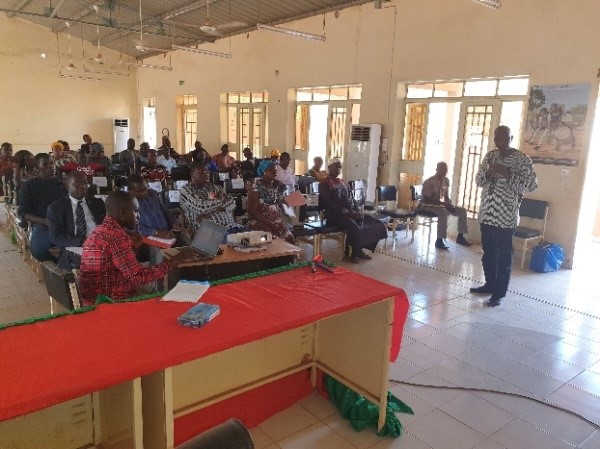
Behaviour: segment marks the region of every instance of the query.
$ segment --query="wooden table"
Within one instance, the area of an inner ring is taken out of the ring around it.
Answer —
[[[276,239],[266,245],[264,250],[248,253],[239,252],[229,245],[221,245],[223,253],[212,259],[206,260],[194,261],[182,264],[177,268],[173,269],[169,275],[168,282],[168,289],[172,288],[179,279],[198,280],[219,280],[283,266],[296,262],[302,252],[302,249],[281,239]],[[166,259],[178,253],[176,248],[164,250]]]
[[[20,448],[72,449],[81,447],[167,449],[177,443],[177,421],[221,401],[308,369],[312,371],[313,386],[317,369],[324,371],[378,405],[381,411],[379,427],[383,425],[387,400],[389,359],[396,356],[408,307],[406,295],[402,290],[341,268],[333,274],[322,271],[313,274],[308,266],[277,274],[213,287],[203,296],[202,301],[221,305],[221,314],[204,328],[192,329],[178,325],[176,319],[189,305],[152,299],[139,302],[104,304],[88,312],[0,331],[0,386],[0,447]],[[229,416],[240,416],[236,406]]]

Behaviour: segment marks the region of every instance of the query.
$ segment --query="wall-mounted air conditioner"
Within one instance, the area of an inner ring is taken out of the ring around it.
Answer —
[[[113,121],[113,135],[114,153],[117,153],[127,148],[127,141],[129,138],[129,118],[114,118]]]
[[[367,184],[366,189],[366,201],[375,201],[375,194],[376,188],[378,163],[381,140],[381,125],[377,124],[367,124],[365,125],[352,125],[350,140],[344,160],[344,177],[345,181],[365,180]]]

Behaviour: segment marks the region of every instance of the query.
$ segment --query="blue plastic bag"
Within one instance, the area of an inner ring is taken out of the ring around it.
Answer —
[[[530,264],[530,269],[533,271],[542,273],[558,271],[565,259],[564,251],[561,246],[556,243],[552,243],[542,242],[542,243],[533,248],[531,261]]]

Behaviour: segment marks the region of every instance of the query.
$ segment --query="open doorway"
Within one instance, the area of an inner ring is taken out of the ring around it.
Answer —
[[[573,268],[581,267],[597,261],[600,254],[600,178],[597,172],[597,168],[600,163],[600,153],[596,150],[600,144],[600,114],[598,113],[600,105],[600,95],[596,102],[595,114],[593,122],[593,128],[589,152],[586,163],[586,172],[583,191],[582,200],[578,223],[575,251],[573,263]]]

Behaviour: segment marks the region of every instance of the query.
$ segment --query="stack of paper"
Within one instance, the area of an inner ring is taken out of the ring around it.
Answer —
[[[199,300],[208,289],[210,285],[205,281],[200,281],[180,280],[174,288],[165,295],[162,299],[164,301],[189,302],[195,302]]]

